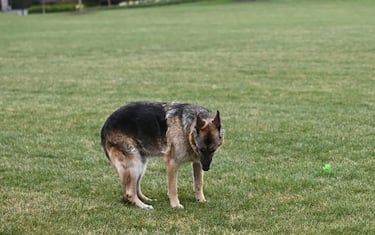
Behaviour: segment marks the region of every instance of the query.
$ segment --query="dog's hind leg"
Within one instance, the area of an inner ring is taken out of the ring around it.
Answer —
[[[138,179],[137,186],[137,192],[138,196],[143,202],[150,201],[155,201],[155,199],[152,199],[147,197],[142,193],[141,188],[141,181],[143,176],[145,172],[147,167],[147,162],[145,165],[144,163],[144,168],[142,172],[142,173]]]
[[[153,209],[153,207],[142,202],[138,196],[140,180],[144,171],[146,167],[146,162],[142,162],[141,158],[138,152],[126,153],[126,154],[131,156],[125,156],[123,152],[115,149],[110,149],[112,150],[108,151],[112,164],[116,170],[119,175],[123,187],[124,193],[124,200],[128,201],[143,209]]]
[[[201,164],[198,162],[193,162],[193,173],[194,185],[194,189],[195,195],[197,202],[201,202],[201,203],[206,201],[203,191],[203,179],[204,173],[202,169]]]

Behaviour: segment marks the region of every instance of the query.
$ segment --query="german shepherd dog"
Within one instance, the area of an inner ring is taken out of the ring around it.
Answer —
[[[214,115],[204,108],[196,105],[186,103],[134,102],[120,108],[109,116],[101,129],[101,143],[107,156],[120,178],[124,193],[124,200],[144,209],[154,209],[144,202],[153,200],[145,196],[141,191],[141,180],[146,170],[148,160],[152,157],[160,155],[165,155],[168,184],[168,195],[171,207],[176,208],[183,208],[178,198],[177,189],[177,172],[182,163],[192,161],[195,197],[198,202],[206,202],[203,192],[203,171],[209,171],[214,152],[224,143],[224,130],[221,123],[219,111]]]

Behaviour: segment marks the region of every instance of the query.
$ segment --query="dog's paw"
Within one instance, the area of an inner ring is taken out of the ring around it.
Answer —
[[[206,199],[204,198],[198,198],[195,200],[199,203],[205,203],[206,201]]]
[[[179,204],[175,205],[171,205],[172,208],[180,209],[184,209],[183,205]]]
[[[199,203],[203,203],[207,201],[206,200],[204,194],[200,192],[201,193],[196,193],[195,197],[197,202]]]
[[[154,209],[152,205],[149,205],[145,204],[145,206],[141,209],[149,210],[153,210]]]
[[[143,202],[138,199],[136,202],[134,202],[135,205],[142,209],[147,210],[152,210],[153,208],[153,206],[148,204],[143,203]]]

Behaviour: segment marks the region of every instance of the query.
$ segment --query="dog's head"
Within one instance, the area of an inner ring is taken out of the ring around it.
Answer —
[[[210,167],[214,154],[219,147],[224,143],[224,130],[221,123],[219,110],[216,115],[213,119],[207,118],[203,118],[198,114],[197,116],[195,128],[193,132],[194,140],[197,154],[200,158],[201,165],[204,171],[209,171]]]

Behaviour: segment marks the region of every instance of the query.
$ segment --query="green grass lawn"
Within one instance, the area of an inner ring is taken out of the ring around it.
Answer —
[[[25,17],[0,13],[0,234],[375,234],[375,2],[371,0],[313,1],[260,0],[231,2],[206,2],[163,7],[121,10],[93,11],[81,15],[63,14],[32,15]],[[162,159],[151,162],[143,181],[143,192],[156,200],[153,211],[146,211],[121,203],[122,192],[117,175],[111,168],[100,146],[100,128],[109,114],[123,104],[134,100],[181,101],[197,103],[213,110],[219,109],[226,129],[226,142],[215,158],[211,170],[206,174],[205,183],[206,204],[198,205],[194,200],[190,164],[180,169],[179,194],[184,210],[169,209],[164,163]],[[321,168],[327,163],[332,165],[333,173],[327,176]]]

